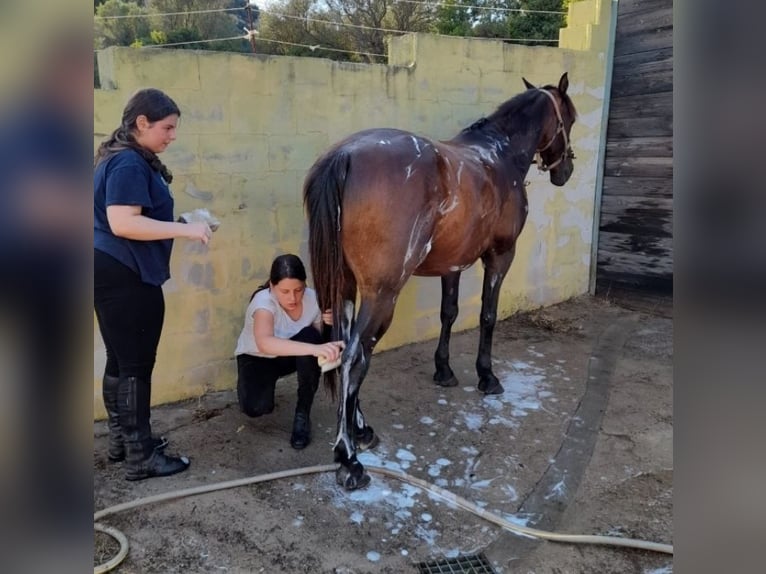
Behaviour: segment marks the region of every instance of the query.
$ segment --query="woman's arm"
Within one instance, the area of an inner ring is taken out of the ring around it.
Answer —
[[[274,317],[272,313],[263,309],[257,309],[254,314],[254,338],[259,351],[269,355],[282,356],[308,356],[323,357],[330,361],[334,361],[340,356],[341,346],[339,342],[330,342],[317,345],[275,337],[273,329],[274,325]]]
[[[212,233],[206,223],[184,223],[160,221],[141,215],[141,206],[125,205],[108,205],[107,210],[107,217],[110,228],[116,236],[134,240],[140,240],[144,241],[183,238],[199,240],[204,244],[208,243]]]

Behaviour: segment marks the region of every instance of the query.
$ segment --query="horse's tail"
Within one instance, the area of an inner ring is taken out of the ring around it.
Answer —
[[[341,218],[344,187],[350,164],[348,153],[337,149],[319,159],[311,168],[304,183],[303,193],[304,203],[308,219],[309,231],[308,243],[313,280],[319,306],[322,311],[331,309],[333,316],[332,340],[341,340],[342,336],[341,332],[344,291],[344,279],[349,271],[346,267],[341,246]],[[324,383],[335,399],[336,393],[336,370],[330,370],[325,374]]]

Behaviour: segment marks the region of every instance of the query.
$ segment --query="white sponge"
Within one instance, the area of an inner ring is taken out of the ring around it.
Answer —
[[[318,363],[320,367],[322,373],[335,369],[340,366],[342,360],[342,356],[340,356],[334,361],[328,362],[325,358],[320,356],[318,359]]]
[[[200,208],[192,211],[183,213],[179,216],[178,221],[185,223],[192,223],[201,222],[206,223],[214,233],[220,226],[220,221],[207,210],[208,209]]]

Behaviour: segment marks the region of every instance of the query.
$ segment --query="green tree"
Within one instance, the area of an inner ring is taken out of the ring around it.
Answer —
[[[116,0],[105,0],[96,9],[94,46],[98,49],[114,45],[127,46],[139,39],[149,35],[150,29],[149,19],[145,16],[149,13],[135,1]],[[121,15],[121,18],[114,18]]]
[[[244,0],[94,0],[96,16],[95,35],[97,49],[113,45],[139,46],[173,44],[173,47],[233,51],[250,50],[250,45],[244,38],[247,19]],[[236,38],[232,40],[214,41],[219,38]],[[253,11],[256,18],[258,11],[256,7]]]
[[[353,40],[343,27],[324,23],[337,21],[326,6],[319,6],[315,0],[283,0],[270,5],[268,9],[261,12],[259,34],[257,44],[259,52],[273,54],[301,56],[318,56],[334,59],[350,59],[347,54],[321,48],[333,48],[337,50],[354,50]]]
[[[432,30],[434,8],[426,4],[406,2],[395,0],[282,0],[263,11],[259,45],[267,52],[295,55],[312,55],[345,60],[374,62],[385,61],[387,36],[410,31],[427,32]],[[350,54],[326,49],[354,51]]]
[[[514,38],[543,39],[558,39],[558,30],[566,25],[566,14],[552,14],[532,12],[516,13],[508,20],[508,36]],[[568,6],[571,2],[567,0],[521,0],[519,4],[522,9],[554,12],[567,10]],[[541,44],[551,46],[557,45],[557,43],[547,42],[537,42],[531,41],[529,45]]]
[[[499,38],[514,38],[523,39],[525,44],[541,44],[556,46],[556,42],[528,41],[532,40],[558,40],[558,29],[566,25],[566,15],[559,12],[565,12],[572,0],[445,0],[445,4],[436,11],[434,30],[443,34],[465,36]],[[555,13],[524,12],[524,10],[545,11]]]
[[[477,6],[480,0],[445,0],[444,4],[439,6],[436,11],[434,26],[435,31],[441,34],[459,36],[467,36],[471,35],[474,24],[477,18],[477,9],[465,6]]]
[[[151,15],[151,30],[162,32],[167,39],[168,44],[181,44],[175,47],[214,50],[237,51],[249,50],[249,45],[244,38],[244,31],[242,23],[246,17],[244,0],[146,0]],[[153,43],[151,36],[144,37],[145,43]],[[220,38],[236,38],[235,40],[213,41]],[[184,42],[200,42],[191,45]]]

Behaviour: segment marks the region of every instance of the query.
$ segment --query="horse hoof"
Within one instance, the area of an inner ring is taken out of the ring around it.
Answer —
[[[343,487],[347,491],[351,491],[361,489],[367,487],[371,481],[371,476],[362,469],[358,477],[351,473],[350,473],[346,467],[341,466],[336,471],[336,480],[337,484]]]
[[[501,383],[495,378],[487,380],[483,379],[479,381],[478,386],[477,385],[478,390],[486,395],[496,395],[503,394],[504,389]]]
[[[365,426],[364,429],[355,436],[356,445],[358,450],[363,451],[375,448],[380,442],[379,438],[370,426]]]
[[[445,380],[440,379],[436,373],[434,376],[434,381],[438,386],[447,387],[451,387],[458,386],[459,382],[457,378],[453,375],[449,378]]]

